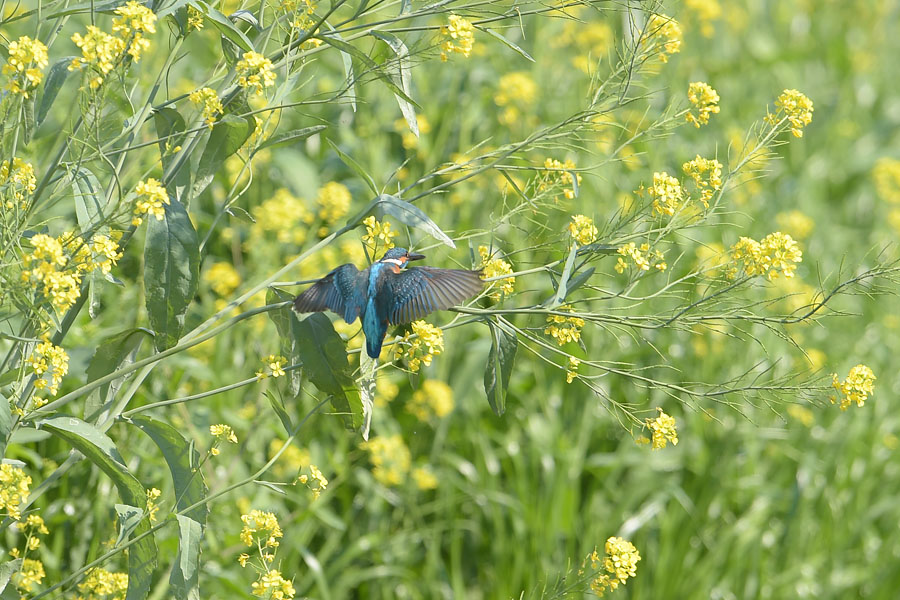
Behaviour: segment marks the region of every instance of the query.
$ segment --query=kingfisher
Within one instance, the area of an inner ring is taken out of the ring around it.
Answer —
[[[422,319],[431,312],[448,309],[477,294],[482,290],[481,270],[446,269],[423,266],[406,268],[409,262],[424,259],[424,255],[410,252],[404,248],[390,248],[380,259],[361,272],[352,264],[344,264],[334,269],[294,299],[293,308],[299,313],[318,312],[330,310],[338,314],[349,324],[361,318],[367,353],[372,359],[379,356],[389,325],[399,325]]]

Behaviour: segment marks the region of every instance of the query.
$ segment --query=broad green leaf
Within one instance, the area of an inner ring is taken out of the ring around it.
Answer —
[[[199,161],[191,194],[195,197],[201,193],[212,181],[216,173],[220,171],[226,159],[239,150],[250,136],[254,129],[252,117],[243,118],[230,114],[226,114],[214,124],[213,128]]]
[[[169,581],[176,600],[200,600],[199,586],[200,544],[203,533],[203,527],[195,520],[183,515],[176,515],[179,529],[179,544]]]
[[[12,431],[13,421],[9,400],[0,392],[0,456],[5,456],[5,451]]]
[[[489,28],[484,28],[483,31],[502,42],[504,44],[531,62],[535,62],[535,59],[528,54],[524,49],[515,44],[499,33]]]
[[[495,414],[499,416],[505,412],[508,385],[513,366],[518,345],[518,339],[515,333],[507,328],[491,321],[487,321],[490,327],[492,344],[484,377],[484,386],[489,403]]]
[[[179,512],[208,497],[208,490],[199,467],[199,454],[191,443],[175,428],[165,423],[143,415],[131,417],[130,422],[147,434],[160,449],[169,468],[173,481],[176,498],[176,508]],[[201,505],[190,510],[186,515],[201,525],[205,525],[209,510],[207,505]]]
[[[279,309],[268,311],[269,318],[273,321],[282,343],[282,353],[288,360],[290,364],[300,363],[299,347],[303,342],[299,335],[299,319],[290,306],[285,306]],[[294,300],[294,295],[275,287],[270,287],[267,291],[266,304],[275,304],[279,302],[290,301]],[[299,392],[302,375],[300,369],[292,369],[288,374],[290,385],[290,393],[295,397]]]
[[[137,527],[144,516],[144,509],[125,504],[115,504],[114,506],[118,519],[119,529],[116,546],[118,546],[125,542]]]
[[[420,229],[451,248],[456,248],[455,243],[419,208],[394,196],[386,194],[380,194],[377,199],[377,209],[396,218],[408,226]]]
[[[13,574],[17,573],[21,569],[24,559],[22,558],[19,558],[5,562],[0,566],[0,592],[3,592],[6,588]]]
[[[46,117],[62,86],[65,82],[70,72],[68,68],[72,61],[76,57],[69,56],[56,59],[47,71],[43,83],[42,93],[37,107],[36,118],[37,124],[40,125]]]
[[[103,197],[104,192],[98,178],[90,171],[80,167],[72,176],[72,189],[75,201],[76,217],[80,228],[83,233],[91,232],[106,220],[104,210],[106,203]]]
[[[219,31],[221,35],[236,45],[245,52],[250,52],[254,50],[252,43],[243,32],[238,29],[232,21],[227,16],[203,2],[198,2],[205,14],[206,20],[213,24]]]
[[[66,442],[97,466],[113,480],[124,503],[134,506],[146,508],[146,493],[142,485],[130,472],[112,440],[93,426],[75,417],[61,415],[49,418],[41,422],[41,426]],[[157,560],[157,548],[152,533],[130,546],[128,556],[128,570],[129,580],[126,600],[142,600],[148,596]],[[150,531],[149,520],[144,518],[134,531],[134,535],[140,535]]]
[[[414,105],[405,98],[411,97],[411,85],[412,73],[408,48],[401,40],[392,34],[384,32],[372,31],[372,35],[388,44],[397,56],[398,66],[395,73],[399,74],[401,88],[404,93],[405,97],[395,94],[401,112],[414,136],[419,137],[419,130]]]
[[[124,331],[105,339],[97,348],[87,367],[87,383],[97,380],[132,362],[144,339],[153,336],[152,331],[142,328],[136,328]],[[98,417],[100,408],[112,400],[124,382],[124,376],[100,387],[91,394],[85,408],[85,417],[87,421],[92,422]]]
[[[170,150],[186,143],[186,122],[179,112],[174,109],[165,107],[158,110],[154,113],[154,122],[157,134],[162,166],[164,171],[167,190],[171,196],[183,199],[185,192],[191,189],[192,181],[192,170],[190,164],[190,159],[183,160],[180,164],[176,164],[176,154]],[[174,169],[178,170],[174,172],[170,172]]]
[[[332,148],[338,155],[345,164],[353,169],[367,185],[373,193],[378,194],[378,191],[374,181],[370,175],[351,157],[345,153],[333,142],[330,139],[326,138],[326,140]]]
[[[197,235],[183,206],[173,198],[165,208],[165,217],[161,221],[151,216],[147,218],[149,225],[145,242],[144,261],[144,284],[146,292],[146,305],[151,326],[155,333],[155,347],[161,351],[174,346],[180,337],[183,329],[185,312],[196,294],[198,286],[200,257]]]
[[[273,136],[266,140],[257,147],[255,153],[265,148],[270,148],[294,143],[307,138],[317,133],[326,129],[327,125],[317,125],[299,129],[293,130]]]
[[[298,330],[300,343],[298,349],[305,373],[312,383],[322,392],[331,395],[334,408],[349,417],[345,419],[354,430],[364,425],[364,419],[362,403],[352,375],[352,371],[347,358],[345,343],[336,331],[328,317],[320,313],[314,313],[299,322]]]

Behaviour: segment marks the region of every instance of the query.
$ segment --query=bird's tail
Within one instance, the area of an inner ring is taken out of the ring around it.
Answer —
[[[382,347],[386,331],[380,335],[366,336],[366,347],[367,353],[370,358],[378,358],[381,352]]]

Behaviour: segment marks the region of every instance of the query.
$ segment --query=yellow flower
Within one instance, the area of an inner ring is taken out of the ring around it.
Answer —
[[[228,425],[224,424],[214,424],[209,427],[210,434],[214,436],[218,440],[225,441],[236,444],[238,443],[238,439],[232,428]]]
[[[679,181],[674,177],[665,172],[655,172],[653,178],[653,185],[647,191],[650,197],[653,198],[653,210],[654,214],[673,216],[683,199],[683,191]]]
[[[108,600],[123,600],[128,587],[128,577],[127,573],[123,573],[111,572],[101,568],[93,568],[87,572],[85,579],[78,585],[78,589],[83,593],[89,594],[83,600],[99,600],[101,597]]]
[[[833,374],[833,381],[832,385],[839,394],[840,406],[840,410],[845,410],[850,406],[852,402],[856,402],[858,407],[862,407],[869,396],[874,393],[874,383],[876,378],[872,370],[863,364],[859,364],[852,368],[844,381],[840,381],[837,374]],[[833,396],[830,401],[834,403],[839,399]]]
[[[568,385],[577,377],[578,373],[578,369],[581,363],[579,359],[571,355],[568,359],[568,364],[566,372],[566,381]]]
[[[441,47],[441,61],[447,61],[451,53],[458,53],[467,58],[470,56],[474,46],[474,26],[466,19],[452,13],[448,18],[448,23],[441,27],[441,34],[446,38]]]
[[[34,584],[40,585],[45,575],[44,567],[40,560],[31,559],[25,558],[21,568],[15,575],[15,584],[18,590],[22,592],[32,592]]]
[[[100,269],[102,273],[107,274],[111,271],[112,266],[116,265],[118,260],[122,258],[123,254],[119,249],[118,241],[106,235],[99,234],[93,236],[89,245],[89,248],[93,255],[89,264],[87,270]]]
[[[607,590],[615,590],[620,585],[625,585],[627,579],[636,576],[637,563],[641,560],[640,554],[631,543],[620,537],[609,537],[605,545],[605,556],[601,559],[596,550],[586,557],[585,563],[590,563],[592,570],[596,571],[601,570],[591,582],[590,587],[592,592],[599,596],[603,596]]]
[[[309,464],[309,475],[304,473],[299,476],[297,480],[302,484],[306,486],[312,491],[314,500],[320,497],[322,491],[326,489],[329,483],[317,466],[313,464]]]
[[[279,570],[270,570],[260,574],[260,579],[251,585],[252,594],[256,596],[265,597],[271,600],[281,600],[294,598],[295,594],[295,589],[290,581],[284,579]]]
[[[678,22],[674,19],[662,14],[655,14],[650,17],[647,26],[647,41],[651,44],[654,50],[659,50],[659,58],[663,63],[668,62],[668,55],[680,52],[682,40],[682,31]]]
[[[122,6],[117,7],[113,12],[118,16],[113,19],[113,33],[117,35],[128,44],[127,51],[134,61],[138,61],[142,53],[150,47],[150,42],[142,34],[147,33],[156,33],[155,23],[158,17],[151,10],[134,0],[130,0]]]
[[[0,164],[0,186],[6,186],[5,193],[11,193],[14,203],[7,201],[6,208],[13,209],[17,203],[21,210],[27,210],[26,196],[30,196],[36,190],[36,178],[33,165],[14,156],[11,169],[9,160],[3,160]]]
[[[234,266],[226,262],[216,262],[204,273],[204,280],[216,294],[222,297],[228,297],[241,283],[241,278]]]
[[[202,29],[204,25],[204,16],[201,11],[192,6],[188,6],[187,15],[188,16],[187,23],[187,30],[189,31]]]
[[[793,237],[799,239],[808,238],[815,226],[814,220],[799,210],[792,210],[785,212],[781,212],[776,215],[776,222],[782,230],[784,230]]]
[[[780,231],[767,235],[760,243],[748,237],[742,237],[731,249],[731,256],[734,261],[742,261],[745,274],[751,277],[758,275],[765,275],[770,281],[777,278],[779,269],[783,275],[789,278],[795,276],[796,264],[802,262],[802,252],[791,236]]]
[[[431,490],[437,488],[439,481],[431,469],[426,466],[414,468],[411,474],[417,488],[423,491]]]
[[[361,444],[361,448],[369,453],[371,462],[373,466],[373,476],[377,481],[386,486],[397,486],[404,482],[410,470],[411,462],[410,452],[401,435],[395,434],[390,436],[375,436],[370,440]]]
[[[32,480],[21,468],[7,463],[4,463],[0,465],[0,510],[5,510],[10,518],[17,520],[21,517],[20,506],[27,498]]]
[[[164,205],[170,204],[169,198],[164,186],[157,180],[152,177],[138,183],[135,189],[136,196],[137,196],[132,223],[135,226],[139,226],[143,221],[143,215],[150,215],[155,217],[159,222],[163,219],[165,215]]]
[[[582,176],[576,172],[574,181],[572,173],[577,168],[575,164],[572,160],[568,159],[563,163],[555,159],[547,158],[544,163],[545,172],[541,178],[538,186],[538,191],[543,191],[559,185],[564,187],[563,193],[565,198],[572,200],[575,196],[575,187],[574,182],[580,185],[582,181]]]
[[[366,228],[366,234],[362,236],[362,241],[372,257],[382,252],[395,246],[393,239],[398,233],[391,230],[391,226],[389,222],[379,222],[374,216],[370,216],[362,221]]]
[[[782,120],[786,118],[790,124],[792,134],[796,137],[802,137],[803,133],[802,129],[812,121],[813,102],[801,92],[793,89],[786,89],[778,98],[775,103],[776,110],[774,114],[769,113],[765,118],[766,122],[774,126]]]
[[[241,567],[245,567],[250,558],[250,556],[249,555],[245,553],[241,553],[238,558],[238,561]]]
[[[257,373],[257,377],[261,379],[270,376],[276,378],[285,375],[284,367],[287,363],[287,359],[282,356],[272,354],[262,359],[266,369],[265,371],[261,370]]]
[[[30,535],[35,535],[40,534],[47,535],[49,532],[42,517],[36,514],[30,514],[27,518],[24,524],[24,529],[28,531]]]
[[[29,98],[29,93],[38,86],[43,79],[42,69],[48,65],[48,55],[46,46],[38,40],[34,40],[27,36],[23,36],[9,43],[8,52],[9,56],[6,63],[2,68],[2,73],[10,77],[6,88],[12,93],[21,95],[25,98]]]
[[[89,67],[94,74],[89,82],[90,89],[97,89],[103,82],[105,77],[115,66],[119,58],[125,50],[125,40],[102,31],[94,25],[88,25],[85,37],[78,33],[74,34],[71,39],[82,52],[82,57],[74,59],[67,69],[76,70]]]
[[[423,381],[420,388],[414,392],[406,406],[406,410],[417,417],[422,422],[428,421],[435,417],[442,418],[448,415],[454,408],[453,392],[449,385],[441,381],[428,379]]]
[[[585,324],[584,318],[560,314],[552,314],[547,316],[546,321],[548,324],[543,333],[550,336],[556,340],[559,346],[565,345],[566,343],[579,341],[581,337],[581,331]],[[561,306],[558,311],[565,312],[569,312],[573,309],[567,306]]]
[[[635,243],[631,242],[620,247],[617,251],[620,256],[614,268],[617,272],[622,273],[628,267],[628,263],[621,257],[626,257],[631,259],[636,267],[643,271],[648,271],[653,266],[661,271],[665,270],[668,266],[662,260],[665,254],[661,251],[651,251],[649,245],[645,243],[638,247]],[[656,261],[654,265],[650,261]]]
[[[683,164],[683,170],[684,174],[692,178],[696,187],[701,192],[700,200],[707,209],[710,202],[715,192],[722,188],[722,166],[720,162],[714,159],[705,159],[697,154],[696,158]]]
[[[487,246],[481,245],[478,249],[481,260],[480,268],[482,271],[481,277],[484,279],[491,279],[514,273],[509,262],[497,255],[492,256]],[[505,278],[490,282],[490,288],[494,290],[488,295],[493,299],[498,301],[507,296],[511,295],[515,290],[515,277],[505,277]]]
[[[193,103],[201,107],[201,115],[207,125],[211,128],[215,122],[218,116],[224,113],[224,108],[215,90],[208,87],[204,87],[190,93],[189,100]]]
[[[278,243],[302,245],[307,239],[307,230],[314,220],[314,216],[307,208],[302,200],[296,197],[288,190],[280,187],[271,198],[254,207],[251,212],[256,222],[251,227],[250,239],[247,246],[251,251],[258,246],[260,241],[268,237],[267,233],[275,232]]]
[[[704,82],[693,82],[689,84],[688,97],[689,101],[698,111],[697,115],[689,111],[686,115],[686,120],[690,123],[699,128],[701,124],[707,124],[709,120],[710,115],[719,113],[720,109],[718,105],[720,99],[716,90]]]
[[[536,98],[538,87],[531,76],[524,72],[513,72],[502,75],[498,82],[498,89],[494,96],[494,101],[497,106],[504,109],[500,114],[499,121],[505,125],[511,125],[518,121],[523,112],[528,112]]]
[[[646,419],[646,426],[652,431],[652,449],[655,450],[665,448],[668,442],[677,445],[678,441],[675,418],[665,413],[661,408],[657,408],[659,413],[657,417]]]
[[[893,159],[888,157],[881,157],[876,163],[873,169],[872,173],[875,183],[876,192],[881,199],[892,204],[900,204],[900,160]],[[2,170],[0,170],[0,184],[5,180],[2,177]]]
[[[80,298],[81,272],[77,265],[71,273],[64,270],[69,263],[69,258],[64,251],[64,243],[69,243],[71,236],[65,235],[55,238],[44,234],[37,234],[30,239],[34,248],[33,252],[23,257],[24,270],[21,275],[22,280],[35,286],[59,313],[64,312]]]
[[[250,513],[241,515],[241,519],[244,525],[240,534],[241,541],[247,546],[252,546],[256,543],[265,548],[275,548],[279,546],[277,539],[283,537],[283,533],[281,529],[276,516],[271,512],[267,512],[253,509]]]
[[[159,508],[157,501],[161,495],[161,491],[157,488],[151,488],[146,490],[147,508],[147,513],[150,521],[155,522]]]
[[[411,324],[412,336],[408,333],[404,335],[400,343],[396,345],[396,357],[399,358],[405,354],[407,357],[410,370],[414,372],[418,372],[422,364],[428,366],[432,363],[433,356],[441,354],[444,348],[443,332],[440,328],[423,321],[416,321]]]
[[[343,184],[335,182],[329,182],[320,188],[317,198],[317,203],[319,207],[318,215],[327,225],[332,225],[345,216],[349,211],[351,200],[351,195],[348,188]]]
[[[685,0],[685,7],[690,11],[700,24],[700,31],[703,36],[709,38],[714,34],[714,28],[711,22],[720,18],[722,10],[718,0]]]
[[[578,244],[583,246],[593,243],[596,239],[598,234],[598,230],[591,218],[580,214],[573,216],[567,228],[570,235]]]
[[[272,86],[275,82],[276,76],[272,62],[267,58],[259,53],[253,51],[244,53],[243,58],[236,64],[236,70],[238,77],[238,84],[244,88],[255,88],[255,93],[259,95],[263,94],[265,88]]]
[[[68,365],[69,357],[63,348],[53,345],[50,341],[46,340],[37,345],[32,354],[25,362],[30,365],[36,378],[34,382],[34,387],[40,390],[47,389],[52,395],[56,395],[63,377],[68,373]]]

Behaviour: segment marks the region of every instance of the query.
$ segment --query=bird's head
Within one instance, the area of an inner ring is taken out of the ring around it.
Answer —
[[[426,257],[421,254],[411,253],[405,248],[390,248],[383,256],[379,262],[395,264],[399,267],[404,267],[408,261],[420,260]]]

